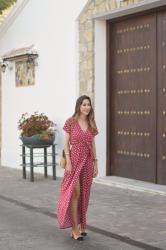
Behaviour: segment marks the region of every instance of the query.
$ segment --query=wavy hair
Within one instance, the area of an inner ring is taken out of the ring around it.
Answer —
[[[88,121],[88,125],[91,131],[94,132],[97,130],[96,123],[94,117],[94,111],[92,105],[92,103],[90,97],[86,95],[83,95],[81,96],[77,99],[75,107],[75,111],[73,115],[72,116],[73,119],[77,121],[80,114],[80,107],[82,104],[84,100],[88,100],[90,104],[91,108],[89,114],[87,116]]]

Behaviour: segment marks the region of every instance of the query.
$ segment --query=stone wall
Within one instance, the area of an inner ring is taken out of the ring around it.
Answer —
[[[82,12],[79,17],[79,77],[80,91],[79,91],[81,96],[81,94],[86,94],[90,96],[91,97],[93,102],[94,102],[94,80],[95,82],[94,69],[95,65],[94,64],[94,21],[93,19],[94,15],[100,14],[104,16],[106,13],[117,8],[116,0],[90,0],[87,4]],[[137,3],[142,1],[144,0],[124,0],[121,4],[120,8],[121,7]]]

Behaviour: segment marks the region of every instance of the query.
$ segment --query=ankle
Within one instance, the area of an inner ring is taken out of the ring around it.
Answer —
[[[87,231],[86,230],[85,228],[81,227],[80,226],[80,231],[83,232]]]
[[[78,228],[74,227],[72,228],[72,232],[74,232],[76,234],[80,233],[79,232]]]

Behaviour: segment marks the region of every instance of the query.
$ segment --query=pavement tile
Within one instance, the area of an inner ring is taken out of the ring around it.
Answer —
[[[89,226],[110,232],[116,235],[120,235],[122,244],[127,237],[134,241],[143,243],[163,249],[166,249],[166,197],[161,195],[144,192],[140,192],[132,190],[126,190],[121,188],[108,186],[100,184],[93,183],[89,207],[88,211],[87,222]],[[50,175],[46,180],[42,174],[35,174],[35,182],[33,183],[29,181],[29,174],[26,180],[22,179],[22,171],[4,167],[0,167],[0,195],[6,197],[37,207],[44,211],[48,211],[51,213],[56,214],[56,208],[59,192],[59,188],[61,179],[57,177],[57,180],[52,180]],[[131,249],[134,250],[136,246],[131,244]],[[129,250],[129,248],[125,249]]]

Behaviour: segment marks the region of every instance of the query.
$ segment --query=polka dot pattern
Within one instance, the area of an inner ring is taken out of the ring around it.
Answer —
[[[92,144],[94,136],[98,134],[98,131],[92,132],[89,128],[84,132],[81,128],[78,122],[71,124],[71,119],[69,118],[65,123],[63,128],[66,132],[70,134],[71,154],[70,156],[72,165],[72,172],[70,175],[64,172],[64,176],[61,183],[60,192],[60,196],[58,202],[57,212],[59,227],[62,229],[64,229],[72,226],[70,211],[70,203],[74,187],[78,179],[80,183],[80,195],[78,207],[78,224],[81,224],[81,227],[84,228],[86,227],[86,214],[89,202],[90,192],[93,176],[93,161]]]

